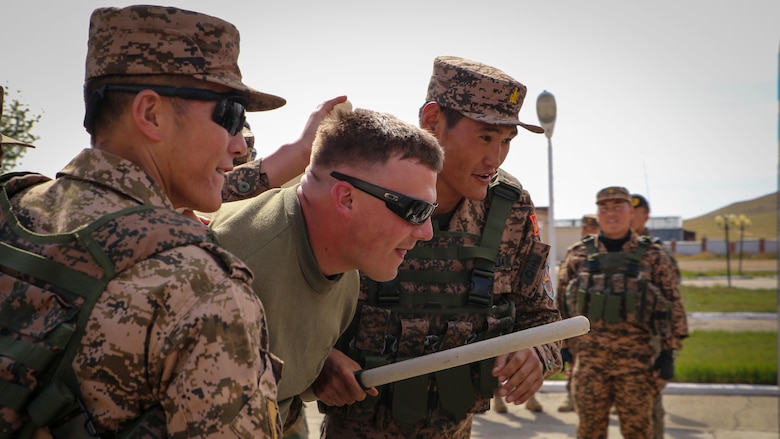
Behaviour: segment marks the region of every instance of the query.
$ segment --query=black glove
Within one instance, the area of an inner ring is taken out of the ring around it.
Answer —
[[[656,371],[654,370],[659,370],[659,377],[664,380],[671,380],[674,376],[674,372],[675,368],[674,364],[675,360],[675,350],[663,350],[658,357],[655,362],[651,370]]]
[[[561,348],[560,351],[563,363],[573,363],[573,358],[571,353],[569,349],[567,348]]]

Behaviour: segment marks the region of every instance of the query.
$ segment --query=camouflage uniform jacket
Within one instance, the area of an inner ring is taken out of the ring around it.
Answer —
[[[653,243],[660,245],[673,264],[676,272],[678,276],[678,283],[682,280],[681,274],[678,263],[672,251],[664,244],[663,240],[658,237],[652,235],[648,229],[644,227],[644,229],[636,233],[641,236],[646,236],[650,238]]]
[[[256,196],[270,188],[270,186],[267,175],[262,168],[262,158],[242,164],[236,167],[225,175],[225,181],[222,192],[222,198],[223,202],[228,202],[240,200]]]
[[[554,302],[552,286],[549,281],[545,262],[549,246],[540,242],[534,206],[528,192],[524,190],[518,200],[512,205],[502,233],[495,270],[493,292],[495,305],[501,295],[514,303],[516,314],[513,326],[509,331],[516,331],[561,320]],[[435,226],[433,238],[429,241],[419,241],[414,248],[453,247],[473,247],[479,245],[479,240],[485,225],[489,204],[489,199],[478,201],[463,199],[448,223],[447,232],[456,232],[457,237],[444,237]],[[394,312],[389,327],[402,328],[397,319],[422,319],[427,321],[427,333],[440,337],[456,326],[460,332],[465,325],[469,333],[459,335],[482,334],[488,329],[485,314],[467,313],[451,315],[417,313],[404,315]],[[414,259],[408,255],[401,265],[400,270],[455,272],[471,273],[474,267],[474,259],[445,261],[425,259]],[[429,293],[447,295],[463,295],[469,292],[469,280],[458,283],[432,283],[400,282],[401,293]],[[562,363],[558,343],[550,343],[535,348],[547,377],[561,370]],[[405,343],[399,341],[398,356],[414,356],[432,352],[431,347],[411,346],[413,350],[421,349],[415,355],[405,352]],[[365,276],[361,276],[361,293],[358,309],[367,304],[367,282]],[[489,409],[489,400],[479,398],[471,411],[480,412]],[[464,342],[449,343],[445,335],[439,349],[456,346]],[[507,179],[521,186],[511,175],[502,172]],[[341,340],[340,346],[346,346],[345,340]]]
[[[644,254],[639,264],[640,275],[657,287],[666,299],[672,303],[670,336],[662,338],[660,348],[664,350],[680,350],[682,343],[682,339],[688,336],[687,319],[679,289],[678,275],[673,264],[661,246],[653,244]],[[652,358],[656,353],[650,332],[626,321],[608,325],[600,320],[591,323],[591,329],[588,334],[568,340],[564,343],[576,351],[589,350],[611,351],[615,356],[637,356]],[[588,271],[587,263],[588,251],[584,243],[580,242],[571,246],[561,264],[558,277],[557,290],[559,295],[558,306],[564,319],[572,316],[566,314],[566,307],[562,305],[565,301],[564,295],[570,282],[577,279],[578,273]],[[622,251],[628,253],[636,251],[639,245],[639,236],[632,231],[629,240],[622,246]],[[597,240],[598,252],[607,252],[604,244]]]
[[[149,408],[159,404],[162,409],[144,425],[146,437],[253,438],[277,437],[281,430],[275,401],[280,364],[269,352],[269,343],[263,307],[249,286],[253,277],[247,267],[236,259],[230,275],[213,255],[196,245],[177,247],[146,259],[116,275],[94,307],[72,364],[77,376],[83,401],[98,430],[114,431],[124,427]],[[58,179],[31,188],[12,198],[12,206],[21,223],[34,232],[52,234],[68,232],[105,214],[140,204],[172,208],[172,204],[155,182],[136,165],[104,151],[85,149],[58,174]]]

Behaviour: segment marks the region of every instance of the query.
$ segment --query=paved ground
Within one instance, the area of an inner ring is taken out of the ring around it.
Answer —
[[[667,412],[665,438],[670,439],[776,439],[780,436],[778,428],[778,412],[780,405],[776,386],[767,386],[760,396],[696,394],[694,389],[685,389],[686,394],[670,393],[668,388],[664,395],[664,405]],[[525,438],[542,439],[576,438],[577,414],[572,412],[562,414],[556,410],[566,396],[561,386],[556,383],[547,383],[537,395],[537,400],[544,406],[544,413],[534,413],[527,410],[524,405],[519,406],[509,405],[507,414],[499,414],[493,411],[475,416],[472,434],[473,439]],[[310,402],[305,410],[311,432],[309,438],[318,438],[318,428],[323,417]],[[623,437],[620,432],[616,415],[611,415],[609,437],[614,439]],[[772,391],[776,396],[765,396]],[[741,393],[748,393],[743,389]]]
[[[672,383],[664,390],[664,405],[667,412],[665,439],[780,439],[780,428],[777,423],[780,416],[780,393],[777,386],[754,386],[698,385],[682,383]],[[509,405],[509,413],[499,414],[492,411],[475,417],[472,438],[477,439],[521,438],[538,439],[559,439],[576,437],[577,413],[561,413],[556,410],[565,397],[564,382],[548,381],[537,395],[537,399],[544,407],[544,413],[532,413],[523,406]],[[694,313],[689,315],[690,330],[703,329],[754,330],[778,331],[777,315],[772,313]],[[767,278],[741,278],[733,276],[731,285],[743,288],[778,288],[777,277]],[[318,430],[322,417],[314,404],[308,403],[306,410],[311,439],[319,437]],[[726,285],[727,278],[684,280],[693,285],[709,286],[719,284]],[[612,414],[609,429],[609,438],[622,438],[616,416]],[[764,264],[771,267],[772,261]]]
[[[741,396],[664,394],[664,405],[667,412],[665,438],[692,439],[740,439],[744,438],[761,439],[778,438],[778,396]],[[543,413],[532,413],[523,406],[510,406],[508,414],[499,414],[492,412],[476,416],[472,437],[476,439],[488,439],[517,437],[547,439],[570,438],[576,437],[577,413],[559,413],[557,408],[563,400],[565,393],[558,391],[543,391],[537,392],[537,399],[545,409]],[[621,438],[616,414],[610,416],[609,438]]]

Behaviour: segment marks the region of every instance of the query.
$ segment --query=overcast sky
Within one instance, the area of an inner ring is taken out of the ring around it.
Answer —
[[[247,85],[287,98],[288,104],[281,109],[249,115],[262,155],[298,136],[310,112],[322,101],[341,94],[348,95],[354,106],[389,112],[415,125],[436,55],[455,55],[494,65],[524,83],[529,89],[520,119],[538,124],[535,107],[537,96],[546,89],[556,97],[558,116],[552,138],[555,218],[570,219],[595,210],[595,193],[604,186],[621,185],[649,197],[653,215],[692,218],[723,206],[778,190],[778,50],[780,43],[780,1],[658,0],[650,2],[598,1],[451,0],[335,1],[172,1],[161,3],[211,14],[236,24],[241,33],[240,65]],[[43,117],[32,133],[40,137],[38,148],[28,153],[17,170],[36,170],[52,176],[90,142],[84,130],[82,90],[89,16],[95,7],[128,5],[136,2],[27,0],[2,3],[0,85]],[[521,130],[503,167],[522,181],[537,206],[548,206],[548,139]]]

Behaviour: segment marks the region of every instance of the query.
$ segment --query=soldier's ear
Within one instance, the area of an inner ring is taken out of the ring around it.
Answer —
[[[437,126],[441,123],[446,123],[446,120],[441,110],[441,107],[435,102],[428,102],[423,107],[420,114],[420,124],[422,128],[432,133],[436,134]]]
[[[132,102],[131,114],[136,127],[140,131],[149,138],[154,141],[160,141],[163,137],[161,131],[162,122],[165,118],[163,111],[162,99],[157,93],[150,90],[143,90],[135,96]],[[169,118],[174,116],[169,114]]]
[[[351,216],[353,208],[353,197],[355,188],[346,182],[338,181],[331,188],[331,196],[333,204],[339,216],[343,217],[345,220]]]

